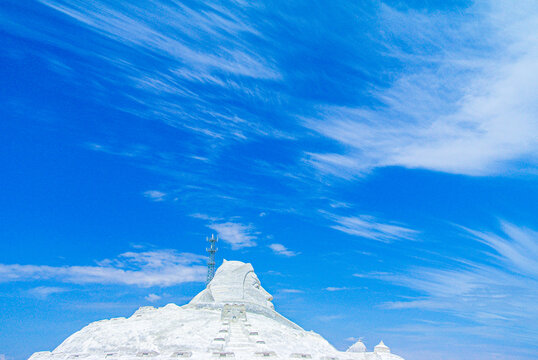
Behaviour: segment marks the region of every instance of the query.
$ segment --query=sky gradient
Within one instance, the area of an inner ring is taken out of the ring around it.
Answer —
[[[361,337],[370,351],[381,340],[407,360],[535,359],[538,346],[538,4],[534,1],[425,1],[271,1],[260,4],[244,1],[3,0],[0,4],[0,135],[0,360],[23,360],[36,351],[50,350],[91,321],[129,315],[142,305],[183,304],[203,289],[206,273],[205,238],[213,233],[219,236],[217,259],[251,261],[264,287],[274,295],[275,309],[306,329],[316,331],[342,350]]]

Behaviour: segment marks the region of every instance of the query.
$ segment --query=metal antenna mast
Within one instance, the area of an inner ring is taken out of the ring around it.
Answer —
[[[218,248],[216,248],[216,242],[218,242],[218,237],[214,239],[214,235],[212,234],[211,238],[206,238],[206,242],[207,240],[210,244],[210,248],[206,248],[206,252],[210,253],[209,254],[208,265],[208,271],[207,275],[206,286],[212,280],[215,274],[215,253],[217,252]]]

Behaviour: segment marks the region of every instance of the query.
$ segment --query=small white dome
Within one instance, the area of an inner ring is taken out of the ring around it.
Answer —
[[[366,352],[366,347],[362,341],[360,340],[357,341],[357,342],[350,346],[347,350],[347,352],[351,352],[358,353]]]
[[[390,353],[390,348],[383,343],[381,340],[379,344],[375,346],[374,351],[374,352],[379,353]]]

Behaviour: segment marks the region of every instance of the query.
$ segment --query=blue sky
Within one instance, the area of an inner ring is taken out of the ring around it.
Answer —
[[[276,309],[305,328],[315,330],[342,350],[361,337],[370,350],[381,339],[405,359],[535,359],[538,334],[538,84],[538,4],[531,1],[408,1],[277,1],[260,4],[244,1],[3,0],[0,6],[0,134],[0,307],[0,360],[23,360],[35,351],[50,350],[89,322],[109,317],[128,316],[141,305],[183,304],[203,288],[205,277],[205,237],[213,233],[220,235],[218,258],[251,261],[265,288],[273,294]]]

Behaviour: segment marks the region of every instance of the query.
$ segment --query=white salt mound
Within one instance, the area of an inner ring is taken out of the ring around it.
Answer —
[[[120,359],[174,359],[178,358],[205,359],[223,358],[246,359],[268,358],[273,359],[366,360],[404,360],[390,353],[390,349],[381,342],[375,347],[374,352],[367,352],[364,344],[360,340],[343,353],[337,350],[317,333],[306,331],[275,311],[271,301],[272,297],[262,286],[251,265],[237,261],[224,261],[207,287],[188,304],[181,307],[171,303],[161,308],[142,307],[129,318],[116,318],[92,323],[70,336],[54,350],[34,353],[29,360]]]

